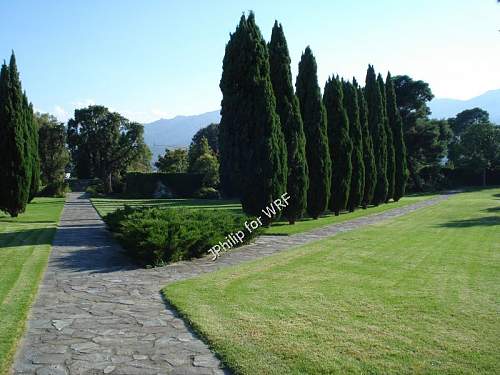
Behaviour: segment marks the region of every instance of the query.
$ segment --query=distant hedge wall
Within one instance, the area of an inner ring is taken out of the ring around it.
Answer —
[[[167,188],[171,190],[176,197],[186,198],[194,196],[194,193],[202,187],[202,183],[203,175],[199,174],[183,173],[144,173],[135,172],[131,173],[128,173],[125,178],[125,195],[130,197],[145,198],[153,197],[158,181],[161,181]]]

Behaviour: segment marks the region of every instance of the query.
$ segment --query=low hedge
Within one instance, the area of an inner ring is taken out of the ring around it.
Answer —
[[[189,259],[206,255],[211,247],[221,242],[227,241],[226,236],[231,233],[235,233],[241,230],[245,235],[242,243],[246,243],[260,233],[260,227],[249,234],[244,225],[248,218],[244,215],[223,210],[168,208],[134,208],[127,206],[107,215],[104,219],[128,253],[142,264],[149,266],[159,266],[169,262]]]
[[[132,172],[125,175],[125,195],[129,197],[138,198],[148,198],[152,197],[159,182],[162,183],[178,197],[184,198],[193,197],[196,191],[198,191],[202,186],[203,175],[199,174],[185,173],[146,173]]]

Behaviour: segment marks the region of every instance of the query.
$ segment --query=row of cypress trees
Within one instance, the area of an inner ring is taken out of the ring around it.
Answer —
[[[14,217],[25,210],[27,203],[32,200],[38,191],[39,187],[40,165],[38,151],[38,131],[31,103],[29,103],[26,94],[22,89],[14,53],[12,52],[9,64],[3,63],[0,73],[0,148],[2,156],[0,160],[0,175],[2,179],[0,186],[0,209]]]
[[[346,208],[353,212],[359,205],[365,208],[370,204],[378,205],[391,199],[397,200],[403,195],[407,176],[405,148],[402,130],[402,122],[397,109],[393,84],[389,73],[385,82],[380,75],[376,76],[372,65],[368,67],[365,88],[361,88],[356,81],[345,81],[337,76],[327,80],[322,97],[317,76],[317,64],[310,48],[306,48],[300,60],[295,93],[293,88],[288,47],[281,25],[275,22],[270,41],[267,46],[255,21],[254,13],[250,13],[248,17],[242,16],[226,47],[220,86],[223,95],[220,126],[221,184],[225,195],[240,196],[244,212],[258,216],[263,208],[286,191],[292,199],[284,214],[292,224],[306,212],[315,219],[328,208],[337,215]]]

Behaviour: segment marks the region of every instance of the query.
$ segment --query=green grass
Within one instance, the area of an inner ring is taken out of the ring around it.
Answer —
[[[270,235],[289,235],[313,230],[324,226],[349,220],[359,217],[381,212],[391,209],[401,207],[418,202],[423,200],[432,198],[435,195],[429,194],[424,195],[411,195],[403,198],[398,202],[393,202],[375,207],[370,207],[365,210],[360,209],[352,213],[343,212],[339,217],[332,214],[327,214],[315,220],[308,218],[297,221],[294,225],[290,225],[285,221],[274,222],[270,228],[265,229],[264,233]],[[232,200],[179,199],[122,199],[92,198],[91,201],[98,212],[102,217],[111,212],[128,205],[135,207],[154,207],[152,206],[167,207],[203,208],[210,209],[228,209],[237,212],[241,212],[241,205],[238,201]]]
[[[494,374],[500,367],[500,195],[500,188],[459,194],[437,205],[388,221],[342,234],[266,258],[221,270],[204,276],[167,285],[163,290],[165,296],[209,343],[228,366],[238,373],[249,374],[330,374],[334,373],[393,374]]]
[[[44,272],[50,251],[51,244],[64,202],[64,198],[37,198],[28,205],[25,213],[16,218],[12,218],[0,213],[0,347],[0,374],[8,373],[17,342],[23,332],[27,314],[38,288],[38,284]]]

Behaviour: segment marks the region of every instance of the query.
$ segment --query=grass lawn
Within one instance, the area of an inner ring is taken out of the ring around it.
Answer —
[[[375,207],[370,207],[365,210],[360,209],[352,213],[343,213],[339,216],[335,216],[331,214],[324,215],[316,220],[305,218],[292,225],[285,221],[274,222],[271,227],[265,230],[264,234],[275,235],[289,235],[309,231],[331,224],[337,223],[399,207],[401,207],[427,199],[433,198],[431,194],[423,195],[411,195],[403,198],[398,202],[393,202]],[[235,212],[241,212],[241,205],[238,201],[232,200],[181,199],[122,199],[92,198],[91,200],[98,213],[103,216],[127,205],[135,207],[150,207],[154,206],[167,207],[201,208],[214,209],[229,209]]]
[[[221,270],[204,276],[167,285],[163,291],[164,295],[193,325],[236,374],[311,374],[352,373],[375,374],[395,373],[456,374],[497,374],[500,364],[500,188],[459,194],[437,205],[383,223],[342,234],[266,258]]]
[[[36,198],[29,204],[25,213],[16,218],[12,218],[0,213],[0,348],[0,374],[8,373],[12,358],[15,352],[17,341],[22,335],[27,314],[36,293],[38,284],[45,269],[49,254],[51,244],[64,202],[64,198]]]

